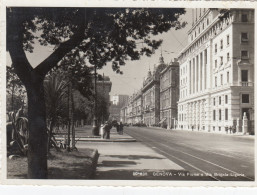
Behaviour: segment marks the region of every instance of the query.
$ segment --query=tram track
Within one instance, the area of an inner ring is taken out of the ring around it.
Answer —
[[[176,149],[178,146],[167,144],[167,137],[161,138],[157,141],[146,136],[145,133],[143,137],[140,133],[133,131],[128,131],[126,132],[132,136],[154,150],[160,153],[169,159],[173,161],[187,170],[192,173],[201,173],[208,176],[209,180],[222,181],[254,181],[254,178],[234,170],[230,166],[229,168],[221,165],[215,162],[210,161],[208,158],[204,158],[201,156],[195,155],[185,150],[188,149],[184,144],[180,149]],[[227,155],[226,158],[230,158]],[[199,178],[200,180],[204,178]],[[215,154],[218,155],[220,154]]]

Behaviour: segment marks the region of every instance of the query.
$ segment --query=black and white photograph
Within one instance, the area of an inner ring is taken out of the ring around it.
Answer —
[[[44,181],[48,184],[73,180],[75,186],[78,180],[82,185],[88,181],[94,181],[99,184],[115,185],[119,180],[124,185],[139,182],[166,182],[165,185],[172,186],[174,182],[186,183],[197,182],[200,187],[202,182],[216,187],[224,182],[228,186],[234,186],[235,182],[250,186],[256,185],[255,170],[255,114],[254,103],[255,25],[255,3],[229,7],[221,4],[195,5],[190,6],[167,3],[167,6],[126,6],[120,2],[120,6],[61,5],[42,4],[33,6],[14,4],[5,6],[5,51],[5,64],[2,64],[6,80],[1,92],[1,118],[7,130],[2,132],[2,169],[5,170],[2,179],[5,183],[33,181]]]

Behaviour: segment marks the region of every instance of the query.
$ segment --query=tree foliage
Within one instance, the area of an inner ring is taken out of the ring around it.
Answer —
[[[23,84],[15,72],[13,67],[6,67],[6,83],[7,101],[7,111],[16,111],[23,106],[24,106],[24,102],[26,97],[26,91]]]
[[[114,71],[120,73],[120,66],[124,65],[127,60],[138,60],[142,54],[149,56],[155,52],[162,42],[162,40],[155,40],[153,36],[161,33],[166,32],[172,28],[178,29],[183,27],[185,23],[179,21],[179,16],[185,13],[185,9],[174,8],[170,9],[142,8],[58,8],[36,7],[7,7],[7,50],[9,51],[15,72],[23,83],[27,91],[28,101],[29,138],[28,145],[28,178],[47,178],[47,144],[46,121],[46,112],[43,80],[52,68],[59,66],[70,66],[74,63],[65,63],[67,56],[69,60],[77,59],[75,67],[81,67],[77,69],[80,71],[83,66],[80,62],[80,58],[95,66],[99,69],[110,62]],[[54,45],[55,49],[52,54],[33,68],[26,57],[26,51],[32,52],[37,40],[42,46]],[[72,69],[77,72],[76,68]]]

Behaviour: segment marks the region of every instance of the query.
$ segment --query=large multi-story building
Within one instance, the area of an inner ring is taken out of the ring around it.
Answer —
[[[111,99],[112,103],[112,104],[122,107],[126,105],[128,101],[129,96],[127,95],[116,95],[118,94],[112,96],[112,101]]]
[[[188,33],[189,45],[183,49],[178,58],[180,65],[180,96],[178,104],[178,128],[182,129],[199,130],[217,132],[225,132],[229,126],[237,126],[237,131],[242,132],[242,125],[239,124],[245,113],[249,121],[254,119],[254,90],[253,86],[254,78],[254,9],[230,9],[228,17],[223,18],[218,9],[202,9],[199,16]]]
[[[161,56],[159,60],[159,64],[156,64],[158,65],[154,67],[153,73],[149,70],[147,77],[144,81],[143,83],[142,94],[142,103],[143,121],[147,126],[151,126],[157,124],[159,124],[160,120],[160,73],[166,66],[163,61],[163,57]]]
[[[110,119],[119,121],[121,117],[121,108],[127,104],[129,96],[127,95],[113,95],[111,99],[113,100],[111,100],[110,113]]]
[[[120,121],[123,123],[128,123],[128,106],[127,105],[125,106],[120,109]]]
[[[177,60],[178,59],[174,59],[174,62],[170,62],[170,63],[160,74],[160,123],[164,126],[162,127],[166,126],[163,124],[166,124],[168,129],[172,129],[175,127],[177,120],[177,104],[179,97],[179,64]]]

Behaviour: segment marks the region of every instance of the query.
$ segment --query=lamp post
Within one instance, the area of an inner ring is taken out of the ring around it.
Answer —
[[[95,94],[94,99],[94,110],[93,125],[92,134],[96,136],[100,135],[99,134],[99,128],[97,122],[97,118],[96,114],[97,110],[97,85],[96,87],[97,80],[96,73],[97,75],[96,70],[96,64],[94,67],[94,90]]]

